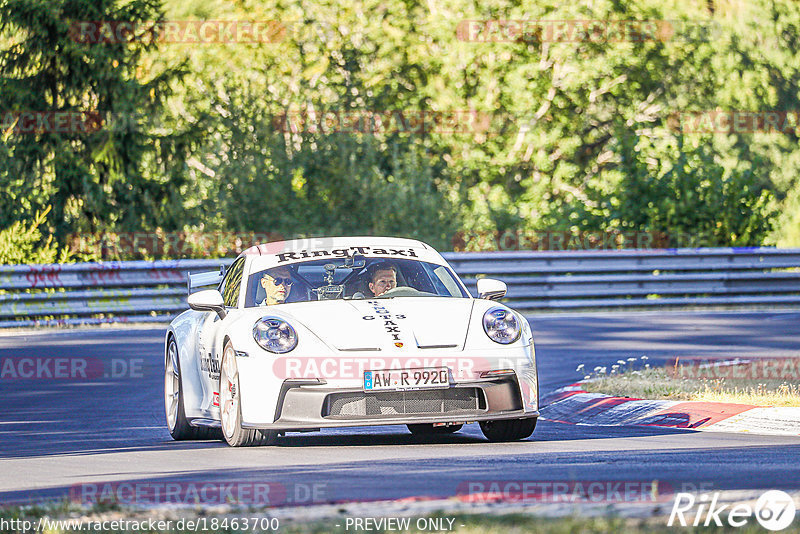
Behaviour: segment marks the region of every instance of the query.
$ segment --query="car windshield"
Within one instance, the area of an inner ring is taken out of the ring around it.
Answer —
[[[246,306],[250,307],[297,302],[346,299],[395,298],[418,296],[464,298],[470,297],[448,266],[414,260],[402,259],[366,258],[361,255],[354,258],[315,260],[276,267],[253,273],[249,278],[247,293]]]

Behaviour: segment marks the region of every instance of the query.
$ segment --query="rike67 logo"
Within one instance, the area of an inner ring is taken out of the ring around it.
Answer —
[[[788,527],[795,518],[796,508],[793,498],[787,493],[777,490],[770,490],[761,495],[753,508],[749,503],[719,504],[720,493],[716,492],[711,496],[703,494],[697,499],[690,493],[677,493],[667,525],[672,527],[676,522],[682,526],[703,526],[707,527],[713,524],[720,527],[726,522],[733,527],[745,526],[753,515],[756,520],[766,530],[779,531]]]

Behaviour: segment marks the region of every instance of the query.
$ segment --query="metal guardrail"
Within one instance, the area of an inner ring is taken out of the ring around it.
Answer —
[[[476,277],[489,276],[502,278],[509,287],[506,302],[513,308],[523,310],[609,308],[647,308],[681,306],[717,306],[732,307],[762,305],[800,305],[800,249],[750,248],[707,248],[703,249],[678,249],[536,252],[454,253],[444,255],[474,293]]]
[[[217,270],[221,264],[230,264],[230,259],[184,260],[113,262],[39,265],[22,265],[0,266],[0,327],[20,327],[40,325],[58,325],[130,322],[165,322],[187,308],[186,301],[188,272]]]
[[[800,249],[748,248],[686,249],[595,251],[443,253],[475,295],[477,278],[485,276],[503,279],[508,285],[507,304],[522,311],[610,308],[638,309],[677,306],[706,306],[800,305]],[[110,322],[163,322],[186,309],[187,273],[216,269],[232,260],[169,260],[72,264],[0,266],[0,327],[58,324],[88,324]]]

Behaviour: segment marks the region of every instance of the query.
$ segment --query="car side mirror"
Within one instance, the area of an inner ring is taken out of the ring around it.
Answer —
[[[213,311],[217,313],[220,319],[224,319],[227,313],[221,293],[215,289],[210,289],[197,292],[188,296],[188,303],[190,308],[197,311]]]
[[[479,298],[490,300],[498,300],[505,296],[507,292],[507,285],[502,281],[494,279],[482,278],[477,281],[477,287]]]

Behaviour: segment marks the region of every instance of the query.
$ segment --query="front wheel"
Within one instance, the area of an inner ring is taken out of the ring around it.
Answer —
[[[227,443],[232,447],[267,445],[273,443],[277,437],[277,432],[257,429],[242,429],[241,398],[238,369],[235,352],[229,340],[224,347],[220,376],[220,404],[222,432]]]
[[[536,426],[537,418],[525,418],[527,419],[504,420],[486,421],[480,422],[480,427],[485,437],[492,442],[504,442],[521,440],[530,437]]]

